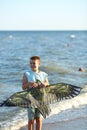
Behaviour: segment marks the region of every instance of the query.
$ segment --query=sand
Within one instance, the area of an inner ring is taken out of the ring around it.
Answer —
[[[44,123],[43,126],[42,130],[87,130],[87,117],[83,117],[85,118],[81,118],[73,120],[60,122],[48,123]],[[28,130],[26,125],[25,127],[23,127],[19,130]]]

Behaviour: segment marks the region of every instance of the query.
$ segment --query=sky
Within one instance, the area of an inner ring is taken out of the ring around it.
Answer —
[[[87,30],[87,0],[0,0],[0,30]]]

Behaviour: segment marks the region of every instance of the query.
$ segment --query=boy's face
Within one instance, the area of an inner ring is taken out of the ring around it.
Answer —
[[[40,61],[38,60],[30,60],[30,67],[33,71],[37,71],[40,65]]]

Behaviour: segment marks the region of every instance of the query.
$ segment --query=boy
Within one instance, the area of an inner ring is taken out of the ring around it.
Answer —
[[[30,68],[31,70],[27,72],[25,72],[23,78],[22,82],[22,86],[23,90],[28,89],[32,87],[36,88],[38,85],[36,82],[37,79],[41,81],[42,82],[41,87],[47,87],[45,86],[49,85],[49,81],[48,80],[47,75],[46,73],[39,70],[40,62],[40,57],[36,56],[32,56],[30,59]],[[40,113],[37,108],[31,108],[33,107],[29,108],[28,109],[28,130],[34,130],[34,120],[36,120],[36,130],[41,130],[42,128],[42,118]]]

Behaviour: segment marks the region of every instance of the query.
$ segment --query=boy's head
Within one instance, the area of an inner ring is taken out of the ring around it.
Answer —
[[[40,57],[38,56],[33,56],[31,57],[30,58],[30,68],[34,71],[38,71],[38,69],[40,65]]]

